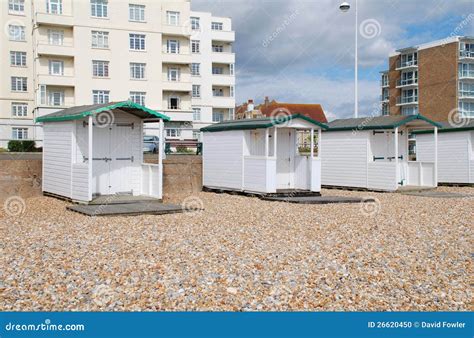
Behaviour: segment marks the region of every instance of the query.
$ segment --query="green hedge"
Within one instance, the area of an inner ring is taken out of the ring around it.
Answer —
[[[35,145],[35,141],[27,140],[12,140],[8,142],[8,151],[11,152],[40,152],[42,148],[36,148]]]

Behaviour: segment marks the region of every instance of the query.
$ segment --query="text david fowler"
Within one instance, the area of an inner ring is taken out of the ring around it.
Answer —
[[[465,328],[465,323],[463,322],[440,322],[442,321],[434,322],[423,322],[423,321],[419,324],[421,324],[421,328]]]

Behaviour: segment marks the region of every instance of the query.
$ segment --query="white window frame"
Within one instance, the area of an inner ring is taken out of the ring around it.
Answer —
[[[109,72],[110,68],[109,66],[110,62],[109,61],[101,60],[92,60],[92,76],[95,77],[104,78],[108,78],[109,76]]]
[[[212,46],[212,52],[215,53],[223,53],[224,51],[224,45],[220,45],[214,44]]]
[[[26,52],[20,51],[10,51],[10,65],[14,67],[26,67]]]
[[[166,13],[167,21],[167,25],[174,26],[179,26],[180,18],[180,12],[176,11],[167,11]]]
[[[110,101],[110,91],[108,90],[93,90],[92,93],[93,99],[93,103],[96,104],[100,104],[109,103]]]
[[[201,29],[200,24],[200,18],[198,17],[192,17],[190,18],[191,22],[191,29],[194,30],[199,30]]]
[[[90,0],[91,10],[91,17],[96,18],[108,18],[108,1],[106,0]]]
[[[179,54],[180,52],[180,41],[175,39],[168,39],[167,42],[167,47],[166,52],[169,54]]]
[[[145,106],[145,104],[146,92],[142,92],[132,91],[130,93],[130,100],[135,103]]]
[[[230,97],[234,97],[235,93],[234,86],[230,86],[229,91]]]
[[[27,92],[28,90],[28,86],[27,81],[28,83],[27,77],[22,77],[12,76],[11,79],[11,91],[14,92]]]
[[[172,82],[176,82],[180,81],[181,70],[177,67],[168,67],[168,81]]]
[[[48,43],[51,45],[56,45],[60,46],[64,44],[64,32],[65,31],[61,30],[48,29]]]
[[[62,0],[47,0],[46,9],[46,10],[48,14],[61,15],[63,14],[63,7]]]
[[[9,39],[12,41],[22,41],[22,42],[26,41],[26,39],[25,26],[17,25],[13,25],[11,24],[7,27],[9,27]]]
[[[94,30],[92,31],[91,32],[91,44],[92,48],[107,49],[109,48],[109,32],[105,31],[98,31]]]
[[[230,75],[235,75],[235,64],[229,64],[229,71]]]
[[[145,5],[135,4],[129,4],[129,21],[136,22],[145,22]]]
[[[15,140],[27,140],[28,138],[28,128],[20,127],[12,127],[12,139]]]
[[[224,121],[224,113],[219,111],[220,112],[214,112],[213,110],[212,115],[212,122],[220,122]]]
[[[47,95],[48,99],[48,105],[51,106],[63,106],[64,104],[64,95],[65,97],[64,91],[60,90],[56,90],[52,91],[48,91]]]
[[[12,102],[11,105],[11,116],[14,117],[27,117],[28,115],[28,104],[23,102]]]
[[[200,52],[200,41],[198,40],[191,40],[191,52],[194,54],[199,54]]]
[[[195,98],[201,98],[201,86],[199,85],[193,84],[192,87],[192,97]]]
[[[24,14],[25,2],[25,0],[9,0],[8,3],[8,10],[9,14]]]
[[[198,76],[202,75],[200,73],[200,63],[191,63],[190,69],[192,77],[193,76]]]
[[[59,76],[63,76],[64,74],[64,61],[60,60],[49,60],[48,67],[49,65],[49,75]]]
[[[164,131],[166,132],[166,137],[173,138],[177,138],[181,136],[181,129],[177,128],[168,128]]]
[[[212,22],[211,25],[211,30],[213,30],[222,31],[223,29],[223,23],[221,22]]]
[[[130,65],[130,79],[135,80],[145,80],[146,78],[146,63],[139,63],[131,62]]]
[[[201,114],[202,112],[201,108],[197,107],[194,107],[192,108],[193,112],[193,121],[201,121]]]
[[[131,33],[129,35],[129,49],[135,51],[146,51],[146,36],[145,34]]]

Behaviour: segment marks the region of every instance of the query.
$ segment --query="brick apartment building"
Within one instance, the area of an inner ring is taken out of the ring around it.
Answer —
[[[456,36],[445,39],[407,48],[400,49],[389,56],[389,70],[381,72],[381,95],[382,115],[406,115],[421,114],[436,121],[447,121],[450,112],[459,112],[463,118],[474,118],[474,37]]]

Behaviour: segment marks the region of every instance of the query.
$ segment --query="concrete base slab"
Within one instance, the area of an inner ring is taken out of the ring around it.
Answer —
[[[474,198],[474,195],[470,194],[452,193],[433,190],[430,190],[426,191],[422,191],[404,192],[401,194],[412,196],[424,197],[437,198]]]
[[[161,200],[153,197],[145,196],[136,196],[125,194],[115,194],[113,195],[106,195],[98,196],[88,203],[90,205],[98,205],[121,204],[125,204],[141,202],[160,202]]]
[[[345,203],[354,203],[375,202],[375,199],[371,198],[344,197],[340,196],[298,196],[294,197],[260,197],[264,200],[275,201],[291,203],[306,204],[322,204]]]
[[[297,189],[279,189],[274,193],[268,193],[258,192],[243,190],[236,190],[224,188],[220,188],[210,187],[204,186],[202,190],[206,192],[223,193],[233,194],[240,195],[262,197],[290,197],[313,196],[321,196],[320,192],[315,192],[307,190]]]
[[[180,205],[164,204],[158,202],[138,201],[134,203],[112,204],[104,204],[100,205],[96,204],[82,205],[72,205],[67,207],[66,209],[90,216],[127,216],[149,214],[158,215],[176,213],[180,213],[186,211]]]

